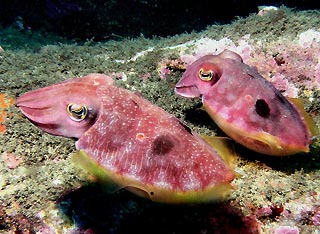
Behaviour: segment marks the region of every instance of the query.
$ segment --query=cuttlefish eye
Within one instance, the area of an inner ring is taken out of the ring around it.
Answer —
[[[209,81],[213,78],[213,74],[214,75],[212,70],[204,70],[202,67],[199,71],[199,74],[198,75],[201,80],[205,81]]]
[[[220,69],[219,68],[219,67],[212,63],[203,63],[198,72],[198,77],[203,81],[211,81],[212,84],[216,83],[222,74]]]
[[[73,103],[71,103],[67,105],[67,111],[69,115],[70,118],[75,121],[81,121],[86,118],[86,117],[88,114],[88,108],[84,105]]]

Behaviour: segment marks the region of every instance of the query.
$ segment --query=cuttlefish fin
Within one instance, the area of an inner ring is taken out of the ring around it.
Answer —
[[[237,159],[233,144],[235,143],[230,138],[226,137],[209,136],[205,135],[201,135],[201,138],[203,138],[221,157],[227,164],[232,169],[234,168],[236,157]]]
[[[74,153],[71,160],[77,165],[94,176],[96,181],[103,184],[109,192],[114,192],[123,188],[128,190],[139,196],[147,198],[153,201],[168,203],[195,203],[208,202],[222,199],[226,197],[235,187],[228,182],[219,184],[214,184],[203,189],[197,190],[183,191],[152,184],[153,183],[144,183],[130,177],[118,174],[103,168],[96,162],[84,151],[81,150]],[[111,187],[113,190],[110,189],[110,185],[113,185],[114,183],[116,187]]]
[[[319,135],[319,130],[316,124],[310,115],[305,111],[304,106],[303,100],[299,98],[288,98],[288,99],[296,108],[299,112],[300,114],[303,118],[312,137],[313,136]]]
[[[115,183],[102,167],[89,156],[86,152],[82,150],[79,150],[73,154],[71,158],[71,160],[74,164],[82,169],[88,173],[89,173],[93,181],[102,184],[106,187],[108,191],[113,192],[117,191],[117,190],[121,189],[121,187]]]

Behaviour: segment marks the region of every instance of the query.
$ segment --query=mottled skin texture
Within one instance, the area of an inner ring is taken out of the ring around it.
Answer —
[[[67,81],[27,93],[18,98],[16,104],[25,115],[37,126],[51,134],[77,138],[76,148],[83,151],[98,164],[113,181],[123,187],[130,187],[130,190],[140,194],[142,193],[154,200],[168,202],[203,201],[221,198],[231,189],[230,183],[234,178],[234,173],[211,146],[185,126],[176,118],[163,110],[137,95],[127,90],[116,87],[110,77],[100,74],[91,74],[84,77],[67,80]],[[85,118],[76,121],[71,118],[67,109],[70,102],[80,106],[86,106],[87,114]]]
[[[176,85],[175,92],[179,95],[190,98],[201,97],[205,109],[221,129],[233,139],[243,145],[253,150],[264,154],[281,156],[285,155],[289,155],[301,152],[308,152],[311,139],[311,135],[302,116],[297,108],[293,105],[269,82],[259,74],[256,70],[242,62],[242,58],[237,54],[228,50],[226,50],[217,55],[208,55],[199,59],[187,67],[187,69],[180,81]]]

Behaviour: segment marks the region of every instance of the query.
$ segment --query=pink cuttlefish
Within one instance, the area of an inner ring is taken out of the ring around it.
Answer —
[[[281,156],[295,154],[301,152],[308,152],[312,136],[318,133],[317,127],[309,116],[305,112],[302,105],[292,99],[288,100],[269,82],[263,77],[253,68],[243,63],[242,58],[237,54],[229,50],[225,50],[217,55],[205,55],[188,66],[180,81],[176,84],[175,91],[178,95],[189,98],[202,97],[203,107],[220,128],[229,136],[240,144],[257,152],[270,155]]]
[[[213,148],[204,140],[173,116],[139,96],[127,90],[115,86],[113,79],[103,74],[90,74],[85,77],[70,79],[63,82],[26,93],[17,99],[16,104],[22,112],[32,123],[50,134],[76,138],[76,148],[80,151],[74,155],[74,161],[95,175],[105,177],[120,186],[156,201],[177,203],[182,202],[202,202],[224,198],[232,189],[231,181],[235,178],[235,174],[230,166],[220,156],[228,156],[229,152],[223,145]]]

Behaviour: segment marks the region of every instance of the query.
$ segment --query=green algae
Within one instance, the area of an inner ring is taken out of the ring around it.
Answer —
[[[158,65],[164,59],[169,58],[174,59],[179,58],[179,51],[169,48],[204,36],[216,39],[227,37],[235,40],[247,34],[254,40],[261,40],[265,45],[282,37],[294,38],[298,33],[320,25],[318,12],[313,11],[301,12],[282,8],[278,11],[264,17],[253,15],[236,21],[229,25],[213,25],[203,32],[186,34],[165,38],[146,39],[142,37],[135,39],[126,39],[101,43],[88,42],[81,44],[52,40],[33,43],[31,39],[22,33],[13,32],[19,40],[24,40],[23,47],[9,46],[10,33],[5,31],[0,43],[4,50],[0,55],[0,89],[14,98],[27,91],[52,84],[73,77],[82,76],[92,72],[97,72],[109,74],[123,72],[128,78],[115,81],[121,87],[140,92],[142,96],[176,116],[198,133],[210,135],[219,135],[223,134],[200,108],[201,100],[190,100],[179,98],[174,94],[173,87],[182,75],[182,71],[174,71],[164,80],[159,78]],[[51,212],[46,207],[48,202],[54,202],[65,193],[79,187],[88,181],[87,175],[70,164],[70,155],[75,151],[74,140],[51,136],[42,132],[25,119],[16,107],[11,107],[6,122],[6,132],[0,135],[0,200],[2,212],[12,215],[19,213],[37,219],[39,212]],[[320,148],[319,137],[311,147],[311,153],[284,158],[266,157],[247,150],[237,144],[233,145],[239,157],[236,168],[240,176],[235,182],[237,188],[228,200],[245,214],[252,214],[252,207],[256,208],[269,206],[273,204],[284,204],[296,201],[311,206],[307,197],[314,193],[319,194],[320,162],[319,154]],[[11,153],[23,161],[15,168],[9,169],[3,153]],[[312,114],[318,125],[320,120],[318,100],[305,108]],[[263,230],[288,222],[284,216],[279,220],[266,219]],[[151,50],[134,60],[136,54]],[[316,100],[320,94],[315,89],[313,95]],[[297,222],[302,231],[305,227],[303,223]],[[150,73],[150,77],[146,79],[142,78],[146,73]],[[319,205],[319,197],[314,203]],[[311,227],[313,231],[317,227]]]

